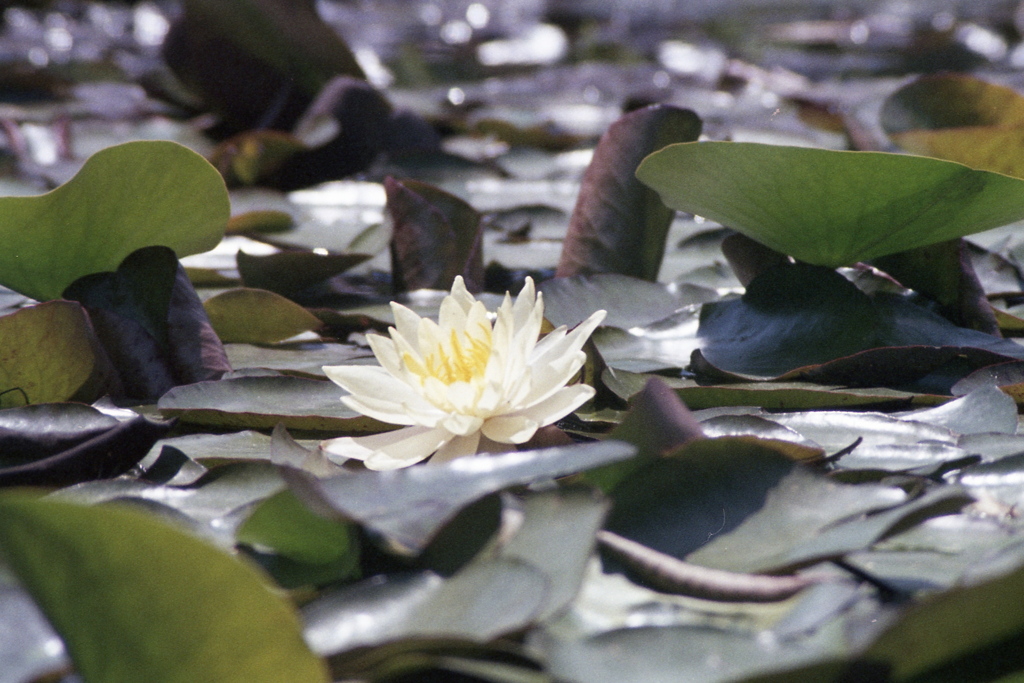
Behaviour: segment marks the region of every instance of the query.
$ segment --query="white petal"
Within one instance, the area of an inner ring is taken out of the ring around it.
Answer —
[[[461,274],[454,278],[452,287],[449,296],[457,302],[464,310],[468,311],[470,306],[476,301],[475,297],[468,292]]]
[[[487,420],[482,429],[484,435],[492,440],[508,443],[521,443],[532,437],[537,428],[551,424],[572,412],[596,394],[594,388],[584,384],[577,384],[560,389],[544,401],[516,412]]]
[[[480,440],[480,432],[476,431],[471,434],[466,436],[457,436],[449,441],[440,448],[431,460],[429,464],[437,464],[444,463],[459,457],[471,456],[476,454]]]
[[[324,366],[324,371],[331,380],[350,392],[350,396],[341,397],[341,401],[353,410],[382,421],[394,424],[424,424],[433,427],[444,414],[419,394],[419,389],[396,378],[383,368],[376,366],[343,365],[339,366]]]
[[[560,330],[554,331],[538,344],[530,363],[533,370],[534,383],[526,401],[531,404],[549,397],[553,391],[572,379],[585,362],[587,356],[580,350],[593,331],[605,316],[604,310],[596,312],[570,332],[563,335]]]
[[[365,396],[342,396],[341,402],[354,411],[383,422],[398,425],[417,425],[434,428],[446,414],[424,402],[404,403],[388,399]]]
[[[543,305],[542,300],[538,300],[533,279],[530,276],[525,279],[524,285],[517,297],[513,309],[513,318],[517,328],[525,325],[527,320],[539,306],[541,315],[543,314]]]
[[[395,323],[394,331],[391,335],[393,339],[396,333],[404,338],[411,346],[417,346],[416,343],[419,326],[420,316],[410,309],[396,302],[392,302],[391,307]]]
[[[365,394],[373,396],[390,396],[396,393],[403,394],[411,390],[409,385],[395,377],[382,367],[366,365],[339,365],[337,366],[323,366],[323,370],[329,379],[354,395]]]
[[[431,429],[420,427],[409,427],[395,431],[360,437],[344,437],[323,441],[320,446],[327,454],[342,458],[362,459],[369,469],[381,470],[396,469],[409,466],[426,459],[451,438],[450,434],[440,429]]]
[[[404,381],[406,373],[402,364],[400,354],[396,345],[392,338],[383,336],[378,334],[367,334],[366,340],[378,361],[388,372],[397,378]]]
[[[468,307],[458,300],[453,296],[446,296],[442,301],[439,309],[438,324],[443,328],[465,329],[467,314],[473,304]]]
[[[440,426],[452,433],[461,436],[466,436],[479,431],[484,422],[482,418],[475,416],[455,413],[449,415],[440,421]]]
[[[488,439],[501,443],[510,443],[514,444],[523,443],[529,440],[540,426],[537,421],[523,415],[501,416],[492,418],[486,421],[481,431]]]

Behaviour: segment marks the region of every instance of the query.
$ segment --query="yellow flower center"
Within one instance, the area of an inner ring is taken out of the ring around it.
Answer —
[[[423,379],[433,377],[448,385],[458,382],[469,382],[484,375],[492,351],[492,330],[489,324],[483,323],[472,329],[461,331],[451,329],[447,338],[440,336],[429,350],[425,350],[423,363],[405,352],[402,357],[406,368]]]

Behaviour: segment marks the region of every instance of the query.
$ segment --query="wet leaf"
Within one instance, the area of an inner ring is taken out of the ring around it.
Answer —
[[[647,157],[636,172],[639,179],[658,191],[667,206],[709,218],[736,230],[777,251],[814,265],[837,267],[976,233],[1024,218],[1024,181],[934,158],[875,152],[855,152],[731,142],[699,142],[672,145]]]
[[[327,379],[322,369],[324,365],[335,365],[359,362],[376,363],[375,358],[367,348],[340,344],[311,342],[292,345],[260,346],[249,344],[226,344],[225,349],[232,367],[239,371],[248,368],[262,368],[317,379]]]
[[[56,634],[31,598],[20,586],[10,585],[3,579],[0,583],[0,623],[18,625],[14,628],[5,628],[0,634],[0,661],[4,661],[4,674],[9,680],[18,682],[34,680],[46,674],[65,670],[70,664],[67,655]]]
[[[615,273],[599,273],[555,278],[543,281],[537,288],[544,294],[545,317],[554,324],[572,327],[589,317],[594,311],[603,309],[609,313],[602,324],[625,329],[649,325],[672,315],[685,307],[715,300],[719,297],[713,290],[693,286],[657,283]]]
[[[991,364],[1001,356],[1015,358],[1024,353],[1020,345],[979,332],[957,327],[943,318],[896,295],[878,294],[871,298],[839,274],[824,268],[798,264],[770,269],[751,282],[741,299],[706,304],[702,309],[699,332],[702,358],[716,368],[754,377],[808,378],[827,383],[844,383],[863,386],[904,384],[930,373],[950,359],[924,349],[917,353],[925,363],[918,369],[908,362],[907,352],[898,354],[883,365],[882,358],[874,357],[872,363],[853,361],[848,368],[837,365],[815,371],[806,367],[824,363],[872,349],[919,346],[979,349],[988,355],[979,362]],[[800,367],[801,372],[786,375]]]
[[[586,567],[592,556],[595,535],[600,528],[608,509],[609,501],[585,487],[529,494],[523,502],[523,523],[509,542],[500,549],[500,558],[517,559],[543,571],[549,583],[546,603],[535,619],[542,621],[559,613],[570,603],[580,589]]]
[[[1024,96],[1008,87],[988,82],[966,74],[934,74],[919,78],[893,93],[885,102],[881,112],[881,124],[891,139],[907,151],[962,163],[972,167],[1024,178]]]
[[[170,417],[179,417],[183,422],[234,429],[271,429],[277,424],[282,422],[288,429],[353,432],[379,432],[391,427],[346,408],[340,401],[343,391],[332,382],[285,376],[231,377],[217,381],[202,382],[173,388],[160,398],[157,406],[163,414]]]
[[[243,282],[246,287],[268,290],[289,298],[300,294],[303,290],[344,272],[370,258],[371,254],[352,253],[323,255],[307,251],[285,251],[263,256],[254,256],[240,250],[236,257],[238,270]]]
[[[608,438],[630,443],[637,448],[637,457],[590,470],[584,474],[584,479],[597,486],[606,493],[630,473],[643,466],[646,461],[658,457],[688,442],[704,438],[703,428],[665,381],[658,377],[648,377],[643,389],[632,397],[629,408],[619,424],[609,433]]]
[[[653,192],[635,179],[634,170],[645,156],[670,144],[697,140],[703,123],[692,111],[668,105],[654,105],[625,115],[615,122],[602,137],[584,176],[565,240],[557,272],[560,277],[596,273],[617,273],[652,281],[656,281],[664,253],[667,233],[674,214],[661,203]]]
[[[135,466],[148,452],[154,443],[169,431],[173,424],[153,422],[139,416],[114,426],[73,446],[48,456],[38,456],[30,462],[0,468],[0,486],[66,486],[85,481],[119,476]]]
[[[944,427],[959,434],[971,434],[993,432],[1008,434],[1016,434],[1018,426],[1017,405],[1010,396],[992,386],[976,390],[964,396],[937,407],[916,411],[902,416],[903,418]]]
[[[973,266],[967,244],[962,238],[906,251],[875,259],[874,264],[894,277],[902,284],[940,303],[939,313],[960,326],[1001,337],[1000,327]]]
[[[699,564],[731,571],[754,572],[775,572],[799,567],[864,549],[905,523],[912,525],[928,518],[957,512],[973,500],[964,490],[954,486],[937,488],[906,504],[904,492],[894,487],[869,484],[846,485],[802,472],[786,478],[768,495],[762,508],[748,517],[733,531],[714,538],[685,559]]]
[[[665,457],[651,460],[620,481],[609,493],[615,503],[605,526],[608,530],[680,559],[704,545],[711,539],[734,529],[763,506],[770,491],[797,466],[779,452],[760,444],[727,437],[693,441],[678,448]]]
[[[52,192],[40,196],[0,198],[0,238],[6,246],[0,254],[0,283],[38,300],[57,299],[68,285],[85,274],[115,270],[123,259],[138,248],[153,245],[167,245],[180,257],[212,249],[220,239],[229,214],[228,197],[221,177],[201,156],[173,142],[141,141],[111,147],[93,155],[74,178]]]
[[[313,651],[322,655],[334,655],[360,647],[375,646],[407,638],[440,637],[485,642],[528,625],[543,607],[548,585],[543,573],[524,562],[510,559],[495,559],[469,565],[447,580],[430,571],[379,577],[329,593],[303,607],[306,639]],[[467,604],[476,607],[467,611]]]
[[[23,494],[0,497],[0,543],[6,559],[65,642],[77,670],[88,680],[119,681],[193,681],[201,679],[224,681],[327,681],[325,666],[306,648],[294,610],[252,568],[195,538],[139,512],[111,507],[89,507],[28,498]],[[145,629],[138,628],[140,609],[147,615]],[[182,599],[200,594],[203,599]]]
[[[214,329],[221,340],[226,342],[263,344],[279,342],[304,332],[318,330],[321,326],[321,321],[306,309],[278,294],[266,290],[247,288],[235,288],[219,294],[206,300],[204,306]]]
[[[916,405],[932,405],[944,403],[948,397],[882,388],[854,388],[824,385],[808,382],[768,382],[704,385],[690,379],[664,378],[688,406],[695,410],[725,406],[757,406],[776,411],[793,410],[811,410],[825,408],[849,408],[908,409]],[[627,399],[642,389],[649,375],[615,370],[602,373],[603,383],[617,395]]]
[[[713,683],[736,680],[742,675],[795,665],[804,661],[817,659],[821,654],[799,648],[765,644],[750,634],[723,629],[686,626],[652,627],[615,629],[586,639],[555,641],[548,649],[549,669],[558,679],[580,683],[617,683],[628,680],[644,681],[648,683],[677,683],[680,679],[680,672],[686,672],[687,680],[702,683]]]
[[[7,409],[0,412],[0,458],[8,464],[22,460],[44,457],[55,454],[105,432],[119,423],[116,419],[89,406],[77,403],[48,403]]]
[[[97,398],[97,389],[92,380],[99,374],[105,361],[99,354],[98,344],[84,311],[76,302],[54,301],[31,306],[0,318],[0,337],[4,340],[0,352],[0,408],[33,403],[47,403],[65,401],[75,397],[91,400]]]
[[[603,442],[592,444],[459,459],[436,466],[416,467],[384,472],[361,472],[320,480],[299,472],[289,473],[289,481],[300,497],[315,509],[356,521],[389,539],[395,547],[410,553],[421,551],[442,526],[466,505],[488,494],[510,487],[577,473],[583,470],[632,457],[635,449],[621,442]]]

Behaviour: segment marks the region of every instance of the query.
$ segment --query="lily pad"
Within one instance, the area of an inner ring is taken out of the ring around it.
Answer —
[[[301,306],[278,294],[262,289],[236,288],[221,293],[205,301],[204,306],[216,333],[225,342],[248,343],[273,343],[285,340],[298,334],[320,328],[322,323],[318,318]]]
[[[736,230],[773,249],[807,263],[834,268],[987,230],[1024,218],[1024,180],[933,158],[878,152],[855,152],[734,142],[696,142],[671,145],[647,157],[637,169],[637,177],[658,192],[669,207],[709,218]]]
[[[602,309],[608,312],[603,325],[627,329],[648,325],[669,317],[687,306],[709,302],[719,298],[715,290],[689,285],[665,284],[614,273],[597,273],[597,274],[555,278],[544,281],[538,287],[544,296],[545,317],[555,325],[575,326],[587,318],[593,311]]]
[[[113,507],[87,507],[11,494],[0,497],[0,542],[5,558],[65,642],[76,669],[86,680],[174,682],[205,680],[246,683],[284,680],[315,683],[329,681],[324,665],[304,644],[296,612],[254,569],[202,541],[139,512]],[[138,629],[140,613],[147,626]]]
[[[812,372],[810,367],[873,349],[922,346],[978,349],[986,354],[980,363],[987,364],[1024,356],[1024,347],[1010,341],[958,326],[900,296],[882,293],[870,297],[836,272],[821,267],[796,264],[771,268],[753,280],[741,299],[711,303],[702,307],[699,334],[702,358],[716,368],[752,377],[781,377],[801,367],[797,376],[829,383],[842,383],[864,386],[908,383],[942,366],[944,357],[924,349],[918,354],[925,362],[918,369],[904,353],[889,359],[874,357],[872,363],[853,361],[850,367],[829,367],[830,375],[820,368]]]
[[[350,410],[341,403],[340,398],[344,392],[332,382],[285,376],[258,376],[254,377],[238,377],[216,381],[202,382],[173,388],[159,400],[158,407],[163,414],[170,417],[179,417],[183,422],[236,429],[271,429],[278,423],[284,424],[288,429],[354,432],[377,432],[387,430],[390,426]]]
[[[89,392],[89,384],[104,360],[98,353],[98,345],[84,310],[76,303],[65,301],[53,301],[30,307],[0,318],[0,338],[4,339],[0,352],[0,407],[8,407],[32,403],[45,403],[65,401]],[[98,396],[86,396],[91,401]]]
[[[881,124],[892,140],[907,151],[959,162],[977,168],[1024,178],[1024,96],[1011,88],[989,82],[964,74],[931,74],[918,79],[894,92],[886,101],[881,112]]]
[[[162,245],[172,248],[179,257],[212,249],[220,240],[229,215],[228,195],[221,177],[205,159],[179,144],[163,141],[138,141],[111,147],[93,155],[73,179],[49,193],[37,196],[0,198],[0,239],[5,245],[0,254],[0,283],[37,300],[55,299],[77,278],[93,273],[116,270],[121,261],[132,252],[145,246]]]
[[[437,466],[418,467],[382,472],[360,472],[321,480],[297,471],[289,471],[289,483],[310,506],[322,512],[353,520],[389,539],[394,547],[413,553],[421,551],[435,534],[462,508],[486,495],[510,487],[567,475],[631,457],[636,450],[623,442],[607,441],[599,443],[460,459]]]

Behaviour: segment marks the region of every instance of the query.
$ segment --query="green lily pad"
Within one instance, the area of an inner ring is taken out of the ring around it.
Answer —
[[[734,142],[697,142],[671,145],[649,156],[639,166],[636,177],[657,191],[669,207],[700,215],[734,229],[775,250],[811,264],[838,267],[987,230],[1024,218],[1024,180],[933,158],[877,152],[855,152]]]
[[[83,309],[76,303],[65,301],[53,301],[26,308],[0,319],[0,339],[4,339],[0,353],[0,408],[17,406],[27,403],[45,403],[65,401],[88,390],[88,386],[101,361],[96,354],[98,345]],[[97,396],[89,396],[90,401]]]
[[[204,306],[214,329],[222,341],[242,343],[273,343],[285,340],[298,334],[320,328],[322,323],[318,318],[298,304],[276,293],[262,289],[236,288],[221,293],[205,301]]]
[[[269,681],[323,682],[329,680],[324,665],[304,644],[297,614],[286,601],[271,590],[262,576],[250,567],[198,539],[139,512],[113,507],[91,507],[33,499],[19,493],[0,497],[0,545],[9,564],[63,639],[76,668],[85,680],[114,683],[144,680],[156,683],[207,680],[246,683]]]
[[[358,548],[350,526],[318,516],[298,501],[290,491],[285,490],[261,502],[236,532],[236,538],[240,542],[255,546],[264,546],[295,560],[312,564],[325,564],[347,558],[350,570],[355,569],[358,553]]]
[[[881,112],[881,124],[892,140],[909,152],[955,161],[977,168],[1024,178],[1024,96],[1011,88],[989,82],[964,74],[932,74],[918,79],[894,92],[886,101]]]
[[[212,249],[220,240],[229,215],[228,195],[220,175],[204,158],[179,144],[163,141],[139,141],[111,147],[93,155],[73,179],[49,193],[37,196],[0,198],[0,239],[5,247],[0,253],[0,284],[39,300],[59,298],[64,289],[82,275],[116,270],[123,259],[137,249],[158,244],[172,248],[179,257]]]

